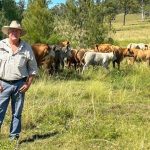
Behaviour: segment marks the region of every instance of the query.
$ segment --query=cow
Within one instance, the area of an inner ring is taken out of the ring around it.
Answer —
[[[117,63],[118,67],[119,70],[120,68],[120,64],[124,57],[133,57],[133,54],[131,53],[129,48],[121,48],[121,47],[109,44],[99,44],[101,45],[96,45],[95,50],[97,52],[104,52],[102,53],[114,52],[116,56],[116,58],[113,62],[113,66],[115,69],[115,63]]]
[[[150,49],[148,50],[146,50],[142,51],[144,50],[134,49],[130,49],[130,53],[134,54],[133,55],[133,61],[132,59],[133,63],[132,61],[133,64],[136,60],[136,62],[147,61],[147,62],[150,67]]]
[[[84,60],[84,64],[83,68],[82,73],[83,74],[86,68],[90,65],[94,66],[96,65],[100,65],[107,69],[108,69],[108,64],[109,66],[110,62],[116,60],[116,56],[114,52],[105,53],[88,51],[88,52],[85,53],[83,58]]]
[[[66,42],[63,43],[63,42],[59,44],[53,46],[53,50],[55,53],[55,71],[58,72],[59,72],[59,71],[64,69],[65,63],[69,57],[70,58],[72,56],[71,54],[71,50],[70,43],[68,42],[64,43]]]
[[[129,43],[127,46],[127,48],[133,49],[132,48],[136,49],[147,50],[148,48],[148,44],[140,43],[136,44],[138,43]]]
[[[73,64],[76,71],[77,64],[76,55],[78,51],[77,49],[71,49],[71,55],[67,60],[67,67],[70,68],[71,68],[71,67]]]
[[[112,51],[112,45],[110,44],[96,44],[95,47],[94,51],[99,52],[108,52]]]
[[[120,64],[122,60],[126,57],[133,57],[133,53],[129,50],[131,49],[126,48],[122,48],[118,46],[113,46],[113,51],[114,51],[116,55],[116,59],[117,60],[113,61],[113,66],[115,69],[115,64],[116,62],[118,66],[118,70],[120,70]]]
[[[68,58],[67,62],[68,66],[67,64],[68,68],[70,68],[73,63],[74,66],[76,71],[77,67],[80,69],[82,66],[82,59],[86,51],[86,50],[82,48],[83,49],[77,49],[79,50],[75,49],[71,49],[71,57]]]
[[[52,73],[54,70],[54,62],[55,54],[52,47],[47,44],[39,43],[35,43],[37,44],[34,44],[31,46],[35,56],[37,63],[38,67],[39,67],[43,66],[49,74],[53,74]]]

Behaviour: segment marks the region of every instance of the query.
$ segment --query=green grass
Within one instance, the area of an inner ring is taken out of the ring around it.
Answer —
[[[111,68],[110,74],[101,68],[93,70],[91,67],[84,75],[79,75],[74,72],[66,71],[65,78],[63,74],[57,77],[50,77],[52,78],[45,77],[46,80],[41,79],[37,79],[28,92],[27,92],[25,105],[23,115],[23,130],[21,136],[19,147],[22,150],[27,150],[56,149],[60,150],[91,149],[140,149],[150,149],[150,129],[148,128],[150,125],[150,96],[149,92],[150,84],[150,69],[144,64],[136,64],[130,67],[124,62],[123,62],[121,71]],[[2,131],[2,141],[0,141],[1,150],[10,149],[15,145],[9,143],[7,138],[10,119],[10,111],[8,111]],[[37,138],[33,143],[33,137]]]

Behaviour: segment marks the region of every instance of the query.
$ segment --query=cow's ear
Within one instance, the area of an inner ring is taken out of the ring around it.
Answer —
[[[46,47],[44,50],[44,56],[48,54],[49,53]]]
[[[52,50],[52,46],[50,45],[48,45],[49,49]]]
[[[56,49],[56,45],[52,45],[52,50],[55,51]]]
[[[133,53],[133,50],[130,48],[128,48],[128,52]]]

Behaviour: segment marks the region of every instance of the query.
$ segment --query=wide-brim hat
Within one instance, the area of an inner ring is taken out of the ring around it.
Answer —
[[[21,30],[21,36],[25,35],[26,33],[19,23],[15,20],[14,21],[13,20],[9,26],[3,26],[2,28],[2,32],[6,35],[8,35],[8,32],[10,28],[18,29]]]

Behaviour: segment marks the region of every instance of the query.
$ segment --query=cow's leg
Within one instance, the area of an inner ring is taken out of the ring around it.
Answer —
[[[109,64],[108,60],[103,60],[102,66],[108,70],[109,70],[108,64],[109,66]]]
[[[115,68],[115,61],[113,61],[113,68]]]
[[[54,64],[51,64],[49,68],[49,75],[53,75],[55,72]]]
[[[60,60],[56,60],[54,63],[55,67],[55,71],[57,74],[60,70]]]
[[[61,63],[62,71],[64,68],[64,60],[62,58]]]
[[[113,68],[115,68],[115,64],[116,62],[118,66],[118,70],[120,70],[120,61],[118,59],[117,61],[113,61]]]
[[[83,66],[82,73],[83,74],[85,70],[86,69],[88,68],[88,64],[86,64]]]
[[[118,70],[120,70],[120,62],[117,62],[118,66]]]
[[[128,57],[128,65],[131,65],[129,64],[133,65],[135,60],[134,61],[134,57],[130,57],[129,59]]]
[[[150,66],[150,58],[148,58],[148,66]]]
[[[77,68],[78,66],[77,70],[79,73],[83,70],[83,66],[85,66],[79,62],[79,63],[76,64]]]
[[[76,71],[77,69],[77,64],[78,63],[74,62],[74,67]]]
[[[70,69],[71,67],[71,60],[67,59],[67,68]]]
[[[108,61],[105,57],[102,61],[102,65],[101,63],[102,67],[103,67],[107,69],[108,69],[108,66],[109,62],[108,64],[109,59]]]

